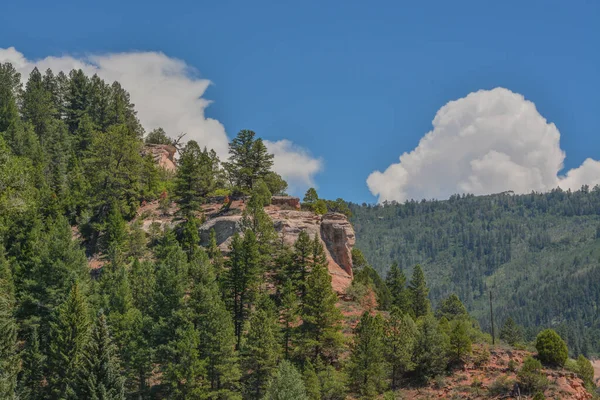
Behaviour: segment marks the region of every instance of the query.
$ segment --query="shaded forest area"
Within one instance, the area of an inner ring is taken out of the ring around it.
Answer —
[[[507,193],[485,196],[455,195],[446,201],[409,201],[404,204],[388,203],[375,206],[350,204],[357,237],[357,245],[376,270],[384,276],[394,261],[406,272],[419,263],[423,268],[431,288],[431,299],[436,304],[451,293],[456,293],[488,332],[490,328],[488,292],[493,292],[497,326],[510,316],[526,328],[526,335],[531,338],[544,327],[554,327],[567,341],[573,354],[597,355],[600,351],[600,287],[597,283],[600,278],[600,188],[584,187],[574,192],[558,189],[545,193],[518,195]]]

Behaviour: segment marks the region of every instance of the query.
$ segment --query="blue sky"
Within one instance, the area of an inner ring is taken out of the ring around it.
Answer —
[[[324,170],[315,176],[321,197],[341,197],[356,202],[376,202],[365,181],[374,170],[386,170],[402,153],[414,150],[425,133],[431,130],[433,117],[441,106],[477,90],[504,87],[535,103],[538,112],[560,130],[560,147],[567,155],[563,172],[579,166],[587,157],[598,158],[600,101],[600,3],[593,1],[519,1],[485,2],[479,1],[367,2],[363,1],[295,2],[280,1],[98,2],[12,2],[5,3],[0,21],[0,49],[13,46],[30,60],[67,54],[76,56],[133,51],[157,51],[184,61],[213,83],[203,96],[214,102],[205,110],[206,116],[220,121],[231,138],[239,129],[250,128],[269,141],[287,138],[324,160]]]

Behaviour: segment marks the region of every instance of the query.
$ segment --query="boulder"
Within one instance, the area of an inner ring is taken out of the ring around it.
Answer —
[[[272,205],[281,206],[286,206],[292,208],[290,209],[300,210],[301,206],[300,205],[300,200],[298,197],[284,196],[272,196],[271,203]]]

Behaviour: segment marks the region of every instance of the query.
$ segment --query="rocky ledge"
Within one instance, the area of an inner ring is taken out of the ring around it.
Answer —
[[[332,277],[332,287],[339,293],[343,293],[350,284],[353,276],[351,251],[355,243],[355,234],[352,226],[345,215],[337,213],[330,213],[320,216],[312,212],[299,210],[299,198],[285,197],[274,197],[273,204],[264,209],[272,220],[276,230],[285,244],[292,246],[297,239],[300,231],[306,231],[312,239],[316,234],[323,243],[329,264],[329,271]],[[235,215],[211,216],[211,211],[215,210],[215,206],[209,205],[204,209],[208,219],[199,229],[200,243],[204,246],[208,245],[211,230],[214,228],[218,246],[225,253],[229,252],[229,247],[233,233],[241,231],[241,214],[244,204],[240,202],[240,204],[234,204],[231,209],[239,211]]]

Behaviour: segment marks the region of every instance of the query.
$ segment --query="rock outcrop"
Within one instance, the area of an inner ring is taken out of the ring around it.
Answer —
[[[171,145],[161,144],[145,144],[142,150],[142,156],[151,155],[154,161],[160,166],[165,169],[169,171],[175,171],[176,167],[174,157],[176,151],[175,147]]]
[[[328,250],[335,262],[343,268],[348,275],[353,276],[352,267],[352,249],[355,244],[355,233],[352,226],[344,214],[336,213],[328,213],[323,216],[321,223],[321,237],[326,245]]]
[[[286,207],[281,208],[281,203],[268,206],[265,210],[273,221],[274,227],[285,244],[291,246],[295,243],[301,231],[306,231],[311,238],[317,235],[323,244],[328,261],[328,266],[332,279],[332,287],[339,293],[343,293],[353,280],[351,251],[355,241],[354,230],[345,215],[332,213],[320,216],[309,211],[291,210]],[[209,242],[210,230],[214,228],[218,246],[226,254],[229,250],[229,245],[231,241],[231,236],[236,232],[240,232],[242,215],[227,215],[210,218],[198,229],[201,240],[201,245],[207,246]],[[286,202],[282,204],[290,205]]]
[[[272,200],[272,205],[282,206],[291,208],[292,209],[300,210],[301,206],[300,205],[300,200],[298,197],[284,196],[273,196],[271,202]]]

